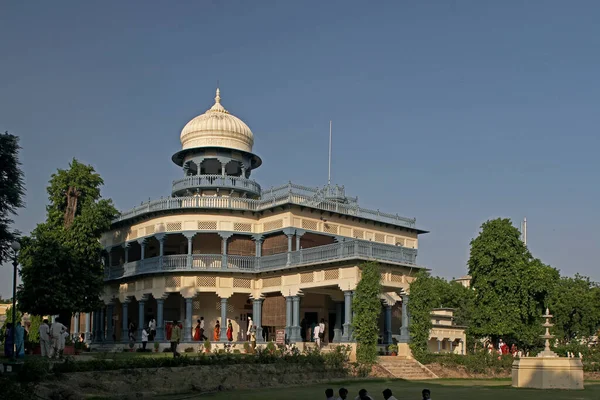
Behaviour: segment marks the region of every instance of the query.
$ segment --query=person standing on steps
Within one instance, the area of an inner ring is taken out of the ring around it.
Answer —
[[[177,351],[177,347],[181,339],[181,329],[179,326],[178,321],[175,320],[173,323],[173,327],[172,329],[170,342],[171,344],[171,350],[173,353],[174,358],[179,357],[180,355]]]

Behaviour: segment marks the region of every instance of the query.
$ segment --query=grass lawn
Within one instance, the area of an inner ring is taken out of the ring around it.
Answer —
[[[169,395],[169,400],[198,399],[210,398],[212,400],[241,398],[248,400],[280,399],[287,400],[325,399],[324,390],[330,387],[336,392],[341,387],[347,388],[350,393],[349,400],[353,400],[361,388],[367,389],[373,399],[378,400],[383,399],[382,392],[385,388],[390,388],[399,400],[420,400],[422,388],[429,388],[432,393],[432,399],[469,400],[594,400],[600,399],[600,382],[586,382],[586,387],[584,391],[546,391],[530,389],[515,389],[510,386],[510,380],[440,380],[420,382],[397,380],[373,380],[369,381],[314,385],[298,387],[257,390],[245,390],[216,393],[212,395],[194,396],[190,395],[178,397]]]

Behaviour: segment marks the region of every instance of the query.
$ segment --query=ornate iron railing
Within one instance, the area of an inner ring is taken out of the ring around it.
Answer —
[[[256,196],[260,196],[261,192],[261,188],[259,184],[253,180],[240,177],[216,175],[198,175],[196,176],[190,176],[180,179],[174,180],[172,186],[172,193],[175,194],[187,190],[214,188],[221,188],[235,190],[240,190],[248,192]]]
[[[294,204],[342,214],[349,215],[411,228],[416,228],[416,219],[403,217],[397,215],[359,207],[355,199],[346,203],[327,200],[322,195],[322,190],[302,186],[289,183],[290,184],[263,191],[261,199],[256,200],[244,198],[226,197],[203,197],[199,196],[181,197],[173,197],[146,202],[130,210],[123,212],[113,223],[123,221],[150,213],[171,210],[198,209],[224,209],[254,211],[261,211],[285,204]]]
[[[361,260],[373,260],[420,268],[416,263],[417,250],[362,240],[351,240],[347,241],[290,252],[259,257],[215,254],[201,254],[160,256],[126,263],[126,264],[105,269],[105,280],[113,280],[147,274],[183,271],[207,271],[246,272],[255,273],[328,262],[356,259]]]

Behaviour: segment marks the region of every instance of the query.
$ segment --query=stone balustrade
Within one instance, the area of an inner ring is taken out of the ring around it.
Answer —
[[[259,184],[253,180],[241,177],[216,175],[196,175],[174,180],[172,186],[172,192],[174,195],[178,194],[182,194],[189,190],[193,192],[199,189],[227,189],[247,192],[255,196],[261,196],[261,188]]]
[[[416,263],[417,250],[408,248],[361,240],[350,240],[328,245],[260,257],[214,254],[171,255],[154,257],[127,263],[105,269],[105,281],[115,280],[147,274],[188,271],[219,271],[253,273],[278,270],[294,267],[328,262],[350,260],[374,260],[394,264],[420,268]]]

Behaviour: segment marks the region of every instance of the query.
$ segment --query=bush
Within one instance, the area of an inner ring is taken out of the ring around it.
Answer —
[[[353,320],[353,333],[357,342],[356,358],[360,367],[359,372],[365,376],[369,374],[373,366],[376,362],[378,353],[377,343],[379,335],[379,329],[377,323],[381,310],[381,302],[379,298],[381,291],[379,264],[375,262],[367,262],[361,266],[362,277],[357,286],[352,306],[355,312],[355,316]]]
[[[184,349],[184,352],[187,353],[192,353],[194,352],[194,348],[192,347],[188,347]]]

